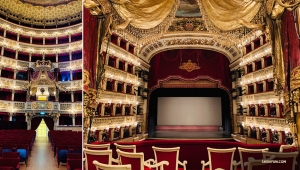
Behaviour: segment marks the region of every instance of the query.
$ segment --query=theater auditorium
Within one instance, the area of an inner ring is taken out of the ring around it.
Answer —
[[[0,170],[42,170],[65,170],[74,166],[81,169],[82,165],[82,22],[82,0],[53,0],[47,1],[29,0],[0,0],[0,57]]]
[[[258,169],[294,169],[298,167],[299,120],[299,29],[299,1],[265,0],[222,1],[216,0],[103,0],[85,0],[84,5],[84,84],[84,121],[84,165],[86,169],[129,169],[138,170],[147,169],[188,170],[205,169],[209,170]]]

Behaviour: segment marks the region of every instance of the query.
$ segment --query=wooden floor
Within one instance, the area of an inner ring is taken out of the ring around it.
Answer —
[[[60,165],[59,169],[57,163],[57,162],[53,155],[55,155],[54,154],[51,148],[50,142],[49,142],[47,137],[36,137],[33,148],[31,153],[31,157],[29,157],[27,168],[25,165],[21,164],[20,170],[65,170],[67,169],[65,165]]]

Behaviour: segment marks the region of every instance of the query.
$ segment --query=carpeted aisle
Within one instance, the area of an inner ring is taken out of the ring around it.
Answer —
[[[65,170],[67,169],[65,165],[60,165],[60,167],[58,169],[56,158],[54,158],[53,154],[54,154],[51,148],[51,145],[47,137],[43,137],[37,136],[35,140],[31,154],[31,157],[29,157],[27,168],[25,164],[21,164],[20,170]]]

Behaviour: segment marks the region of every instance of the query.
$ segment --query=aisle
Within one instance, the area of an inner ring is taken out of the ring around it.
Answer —
[[[51,148],[50,142],[49,142],[47,137],[43,137],[37,136],[31,153],[31,157],[29,157],[28,164],[27,166],[22,164],[20,168],[20,170],[65,170],[67,169],[65,165],[60,165],[59,169],[57,166],[57,162],[54,157]]]

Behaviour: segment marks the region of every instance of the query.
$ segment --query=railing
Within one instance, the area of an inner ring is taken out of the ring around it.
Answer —
[[[40,29],[27,27],[20,25],[15,24],[8,21],[4,19],[0,18],[0,27],[6,29],[10,31],[10,32],[19,33],[22,35],[44,38],[42,37],[50,37],[63,36],[71,34],[81,33],[82,31],[82,23],[78,24],[61,28],[47,29]]]
[[[42,53],[47,54],[64,53],[68,53],[71,51],[77,51],[82,49],[82,40],[74,42],[64,44],[48,45],[41,45],[25,43],[12,40],[5,38],[0,36],[0,45],[5,47],[8,48],[20,51],[29,52],[27,53],[44,54]]]
[[[133,74],[127,72],[110,66],[105,65],[105,77],[108,78],[124,82],[132,84],[137,85],[137,76]]]
[[[78,91],[82,90],[82,80],[75,80],[71,81],[63,81],[65,82],[59,81],[59,85],[60,83],[65,89],[66,87],[67,91]]]
[[[289,128],[290,128],[288,123],[287,125],[285,118],[279,118],[261,117],[257,117],[247,116],[246,119],[245,126],[250,126],[261,127],[267,129],[274,129],[278,131],[280,130],[284,131]]]
[[[110,117],[98,117],[93,119],[92,125],[93,127],[97,127],[101,129],[103,129],[107,127],[114,128],[118,126],[122,126],[122,127],[130,125],[132,126],[136,126],[136,119],[134,115],[130,116],[126,116]]]
[[[124,104],[128,104],[126,103],[134,104],[135,101],[136,103],[136,96],[133,94],[117,93],[118,92],[108,91],[103,91],[101,94],[100,102],[107,103],[109,99],[111,102],[112,103],[119,103],[121,100],[123,103]],[[139,95],[138,98],[140,98]]]
[[[81,102],[73,103],[63,103],[59,102],[43,101],[23,102],[10,101],[0,100],[0,110],[3,112],[10,112],[25,113],[25,111],[51,111],[55,110],[60,112],[61,113],[82,113],[82,104]]]
[[[28,68],[29,67],[33,67],[36,62],[23,61],[10,58],[2,56],[0,56],[0,66],[13,69],[14,70],[25,70],[25,72]],[[62,71],[77,70],[83,69],[82,68],[82,59],[77,59],[79,60],[75,60],[64,62],[62,62],[52,63],[54,68],[58,68]]]
[[[0,77],[0,89],[2,88],[14,90],[25,90],[27,89],[29,84],[28,81],[18,80],[6,78]]]
[[[21,90],[26,91],[28,89],[28,85],[29,85],[28,81],[24,80],[19,80],[6,78],[0,77],[0,89],[6,89],[17,90]],[[77,91],[82,90],[82,80],[74,80],[72,81],[63,82],[59,81],[58,83],[65,87],[67,91]]]

